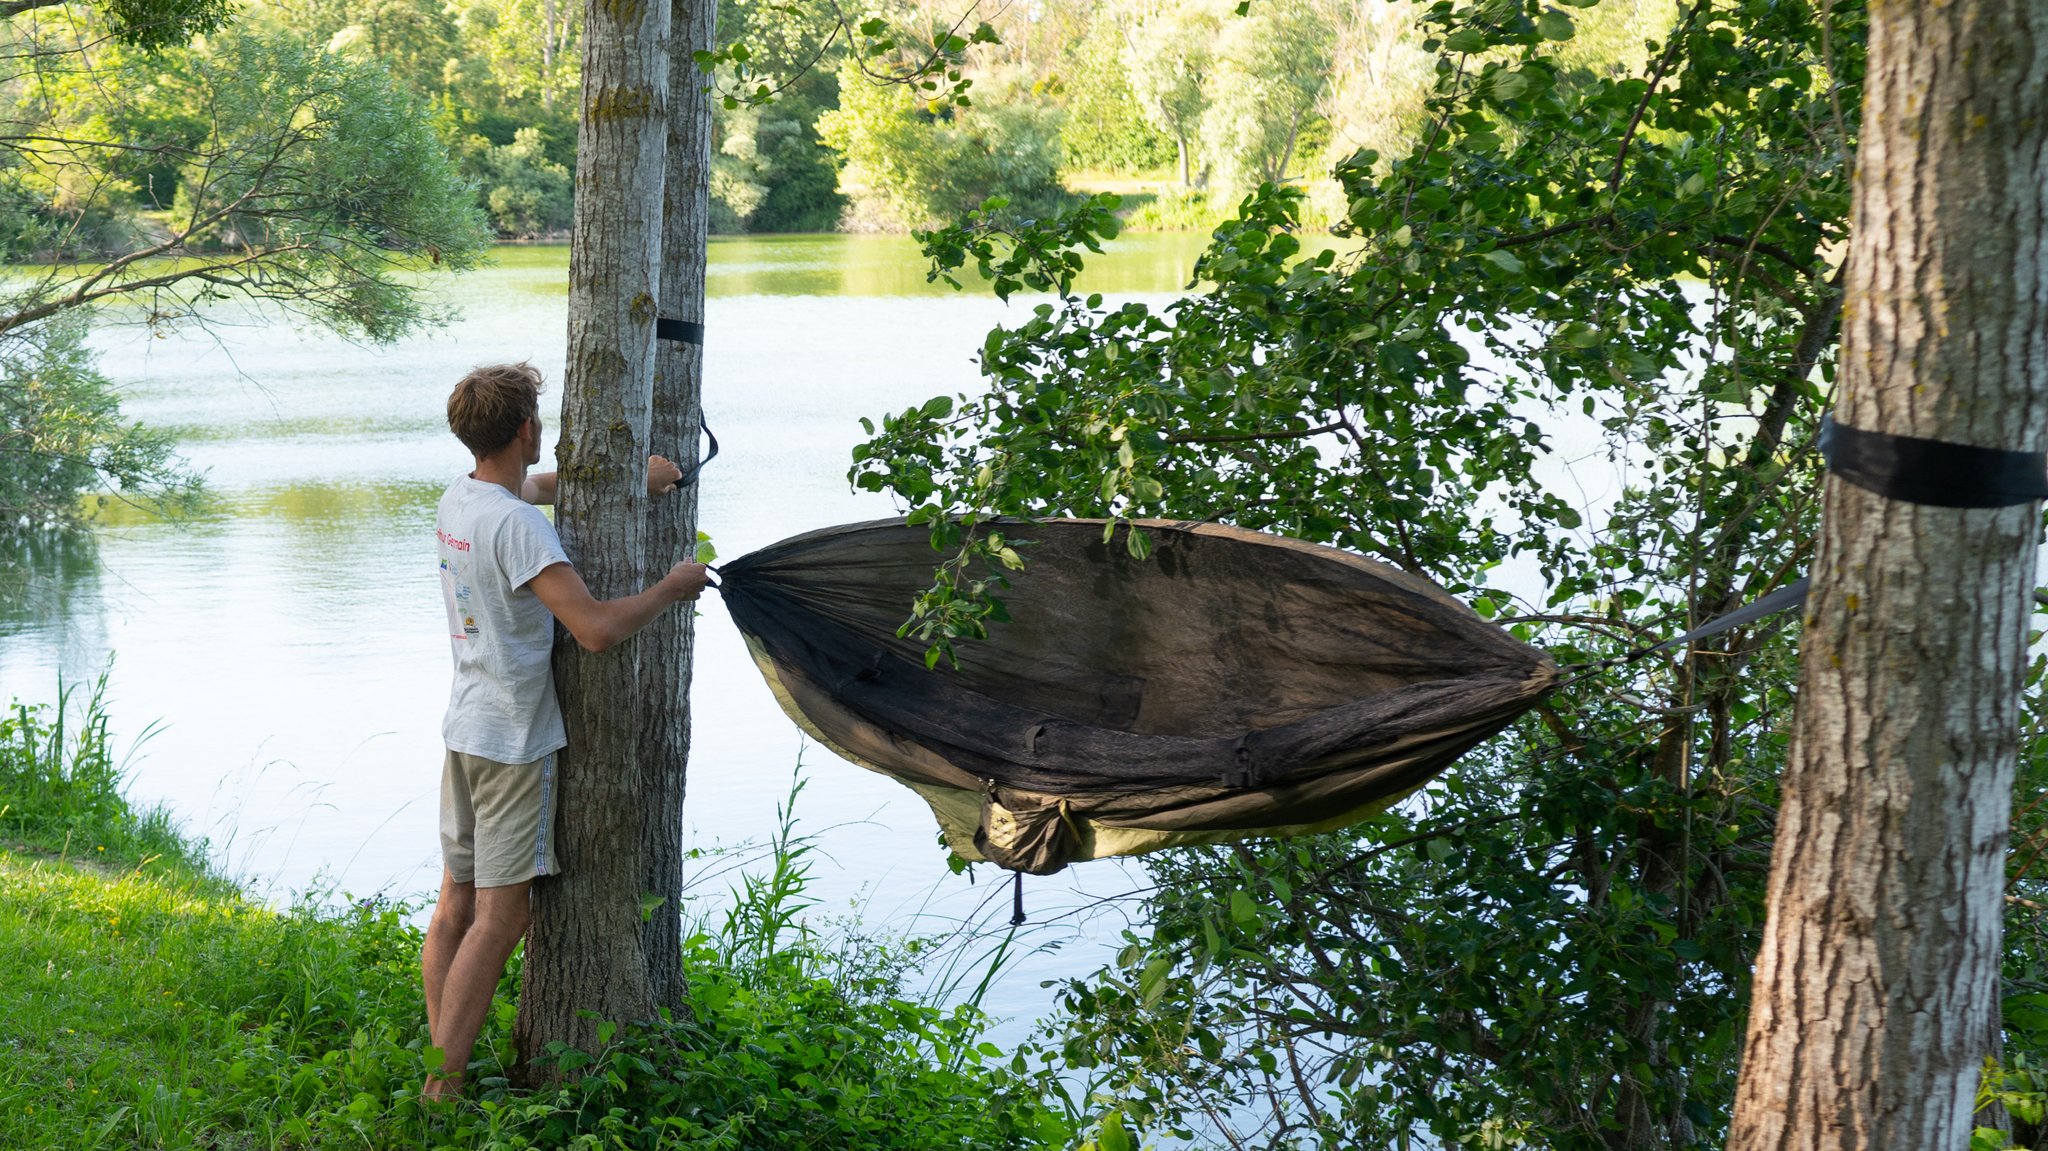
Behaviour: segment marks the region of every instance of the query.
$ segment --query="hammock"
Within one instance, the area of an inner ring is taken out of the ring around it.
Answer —
[[[989,640],[958,645],[959,669],[926,670],[921,640],[897,637],[910,589],[927,585],[936,564],[927,529],[895,520],[834,527],[797,536],[722,565],[722,596],[775,696],[796,724],[846,759],[902,781],[928,801],[953,851],[1023,873],[1052,874],[1072,862],[1178,846],[1320,832],[1350,825],[1398,801],[1538,701],[1557,680],[1554,663],[1424,580],[1344,551],[1216,524],[1139,521],[1155,542],[1150,560],[1130,558],[1121,537],[1106,543],[1104,520],[1011,521],[1004,535],[1029,541],[1028,566],[1001,595],[1012,621],[992,627]]]

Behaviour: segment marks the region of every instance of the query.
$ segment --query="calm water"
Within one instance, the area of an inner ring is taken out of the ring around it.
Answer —
[[[207,471],[215,499],[205,516],[174,527],[116,506],[103,519],[96,552],[41,557],[26,606],[0,613],[0,696],[42,701],[111,665],[114,728],[124,744],[157,725],[130,761],[130,792],[144,803],[164,802],[256,891],[280,900],[310,888],[416,896],[437,883],[436,800],[449,661],[431,535],[435,500],[470,461],[442,423],[450,385],[474,362],[529,358],[559,382],[566,330],[566,248],[501,249],[495,268],[435,284],[462,314],[450,327],[390,348],[367,348],[261,316],[163,340],[112,315],[93,340],[132,417],[175,431],[190,462]],[[712,246],[705,407],[724,451],[702,476],[702,524],[727,558],[810,528],[896,513],[885,497],[850,491],[844,477],[859,418],[976,386],[972,356],[988,329],[1030,308],[928,285],[913,244],[900,238],[824,236],[730,240]],[[808,784],[796,812],[822,848],[818,889],[830,911],[856,910],[867,923],[935,931],[962,922],[988,930],[967,956],[992,943],[1008,916],[1008,884],[949,876],[926,808],[909,793],[806,742],[773,702],[715,596],[705,597],[694,694],[695,736],[685,822],[692,844],[707,848],[765,839],[800,758]],[[1093,969],[1122,920],[1079,911],[1140,884],[1140,870],[1102,862],[1027,884],[1035,943],[1060,946],[1013,969],[991,1006],[1019,1020],[1048,1006],[1040,979]],[[1147,235],[1118,243],[1082,288],[1161,302],[1186,285],[1201,238]],[[700,890],[716,894],[727,880],[706,871]],[[552,418],[559,388],[542,397]]]

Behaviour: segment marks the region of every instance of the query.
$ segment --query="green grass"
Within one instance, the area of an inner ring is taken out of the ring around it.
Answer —
[[[373,901],[332,913],[308,904],[282,914],[253,902],[205,864],[203,847],[182,840],[162,808],[136,814],[125,801],[108,731],[103,679],[85,694],[65,690],[51,709],[14,706],[0,723],[0,1099],[0,1148],[258,1148],[290,1145],[322,1100],[350,1103],[368,1089],[387,1128],[419,1127],[417,1108],[404,1098],[424,1039],[417,975],[418,936],[402,907]],[[374,1067],[360,1055],[375,1048]]]
[[[1228,218],[1227,208],[1219,208],[1207,192],[1197,189],[1128,193],[1122,197],[1123,229],[1132,232],[1174,232],[1185,231],[1204,232],[1212,230]]]
[[[425,1111],[417,1099],[427,1049],[413,908],[376,899],[328,907],[310,899],[283,913],[256,903],[207,867],[203,850],[180,839],[162,810],[137,814],[125,804],[107,730],[104,683],[44,710],[15,707],[0,722],[0,1147],[12,1151],[458,1148],[479,1151],[635,1148],[714,1151],[1074,1146],[1088,1123],[1047,1052],[1004,1053],[982,1038],[990,1021],[971,1003],[944,1007],[905,991],[908,979],[937,954],[925,941],[814,933],[804,922],[807,845],[786,813],[767,876],[743,882],[718,925],[699,920],[686,946],[691,993],[688,1018],[608,1031],[604,1051],[552,1053],[569,1078],[560,1089],[524,1092],[507,1084],[517,967],[508,973],[478,1047],[477,1094],[456,1107]]]
[[[8,1023],[0,1058],[0,1146],[12,1148],[219,1147],[276,1145],[290,1124],[292,1108],[362,1079],[328,1052],[347,1052],[357,1030],[404,1047],[388,1022],[417,1011],[416,945],[393,908],[363,910],[343,919],[277,914],[243,900],[216,879],[175,868],[111,870],[11,852],[0,856],[0,1017]]]

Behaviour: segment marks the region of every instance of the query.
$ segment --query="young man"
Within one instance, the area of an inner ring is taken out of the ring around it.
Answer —
[[[523,363],[475,368],[457,384],[447,403],[449,427],[475,456],[475,470],[452,484],[439,503],[436,531],[455,670],[443,731],[446,747],[441,804],[444,879],[423,948],[423,979],[432,1043],[444,1053],[443,1069],[428,1078],[424,1094],[435,1099],[456,1094],[503,967],[528,926],[531,881],[559,871],[553,848],[555,755],[567,742],[550,672],[554,621],[559,620],[583,648],[600,651],[633,635],[673,603],[696,598],[707,582],[704,565],[684,561],[639,594],[599,602],[568,561],[552,525],[534,505],[554,502],[555,473],[527,474],[540,457],[539,371]],[[648,490],[655,496],[673,490],[681,475],[673,463],[654,455],[648,464]]]

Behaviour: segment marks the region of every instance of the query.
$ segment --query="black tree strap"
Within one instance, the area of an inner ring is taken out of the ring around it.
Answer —
[[[658,340],[700,345],[704,345],[704,325],[700,322],[661,317],[657,319],[656,334]]]
[[[657,319],[656,334],[658,340],[700,345],[704,345],[704,325],[700,322],[661,317]],[[709,442],[709,451],[700,458],[695,466],[677,482],[677,487],[685,487],[695,482],[703,467],[716,457],[719,451],[718,441],[700,415],[700,428]]]
[[[1888,498],[1930,506],[1953,508],[2001,508],[2048,499],[2048,453],[2002,450],[1862,430],[1843,425],[1827,414],[1821,421],[1819,445],[1831,472],[1846,482]],[[1589,665],[1567,679],[1568,683],[1600,669],[1692,643],[1801,604],[1809,591],[1809,580],[1804,578],[1669,640]]]
[[[2001,450],[1862,430],[1840,424],[1830,415],[1822,419],[1819,445],[1832,473],[1842,480],[1891,499],[1945,508],[1999,508],[2048,499],[2048,453]]]

